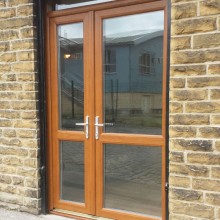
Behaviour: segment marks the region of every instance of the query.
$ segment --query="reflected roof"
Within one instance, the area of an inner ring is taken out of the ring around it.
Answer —
[[[115,45],[137,45],[147,41],[154,38],[163,36],[163,30],[140,30],[138,31],[129,32],[125,32],[109,35],[106,37],[105,38],[104,36],[106,45],[112,46]],[[63,37],[60,37],[60,42],[62,47],[66,49],[70,47],[75,47],[73,48],[80,47],[78,48],[82,47],[83,39],[81,38],[68,39]]]

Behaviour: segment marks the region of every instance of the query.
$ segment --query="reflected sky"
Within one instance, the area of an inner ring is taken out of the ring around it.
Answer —
[[[164,11],[154,11],[156,12],[152,12],[134,15],[118,17],[114,18],[106,19],[104,21],[104,27],[108,27],[103,30],[104,32],[104,36],[112,35],[131,31],[134,33],[137,31],[144,30],[149,30],[149,33],[154,32],[157,30],[163,30],[164,28]],[[62,37],[69,38],[67,39],[76,38],[82,38],[82,25],[76,25],[78,24],[74,25],[63,25],[61,26],[59,35]],[[129,16],[129,21],[128,19]]]

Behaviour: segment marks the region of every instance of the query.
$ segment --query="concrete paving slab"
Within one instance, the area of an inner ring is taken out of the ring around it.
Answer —
[[[22,212],[8,210],[1,208],[0,209],[0,220],[73,220],[72,218],[60,217],[61,216],[51,215],[41,215],[37,216],[30,214]]]

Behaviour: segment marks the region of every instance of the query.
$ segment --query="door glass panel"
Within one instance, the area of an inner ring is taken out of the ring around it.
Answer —
[[[162,89],[163,57],[163,42],[164,20],[164,11],[157,11],[146,13],[106,19],[103,20],[103,64],[104,110],[105,116],[104,121],[107,123],[114,123],[113,127],[106,124],[105,132],[128,133],[155,134],[161,134],[162,122]]]
[[[84,6],[95,4],[101,3],[115,1],[113,0],[57,0],[55,6],[55,10],[60,10],[70,8],[72,8]]]
[[[84,143],[80,142],[61,141],[60,144],[60,198],[63,200],[72,201],[82,203],[84,203]]]
[[[153,147],[135,146],[106,144],[104,148],[105,155],[104,156],[105,160],[104,177],[105,182],[104,185],[104,207],[107,208],[116,209],[148,215],[160,217],[161,215],[161,172],[162,168],[161,159],[161,147]]]
[[[84,83],[83,60],[83,23],[73,23],[75,24],[62,25],[58,26],[58,70],[59,92],[59,125],[60,129],[71,130],[84,130],[84,126],[76,126],[75,123],[84,123]]]

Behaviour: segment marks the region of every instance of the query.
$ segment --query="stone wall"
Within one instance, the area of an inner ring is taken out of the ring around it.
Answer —
[[[171,60],[170,83],[170,175],[169,179],[170,187],[169,197],[170,201],[170,220],[213,219],[220,219],[220,0],[171,0],[172,3],[171,10],[172,23],[171,28]]]
[[[31,212],[38,213],[40,201],[39,196],[39,174],[38,170],[39,164],[38,158],[39,138],[37,108],[38,103],[36,62],[36,47],[35,43],[36,31],[34,26],[33,7],[33,0],[0,0],[0,206],[12,209]]]

